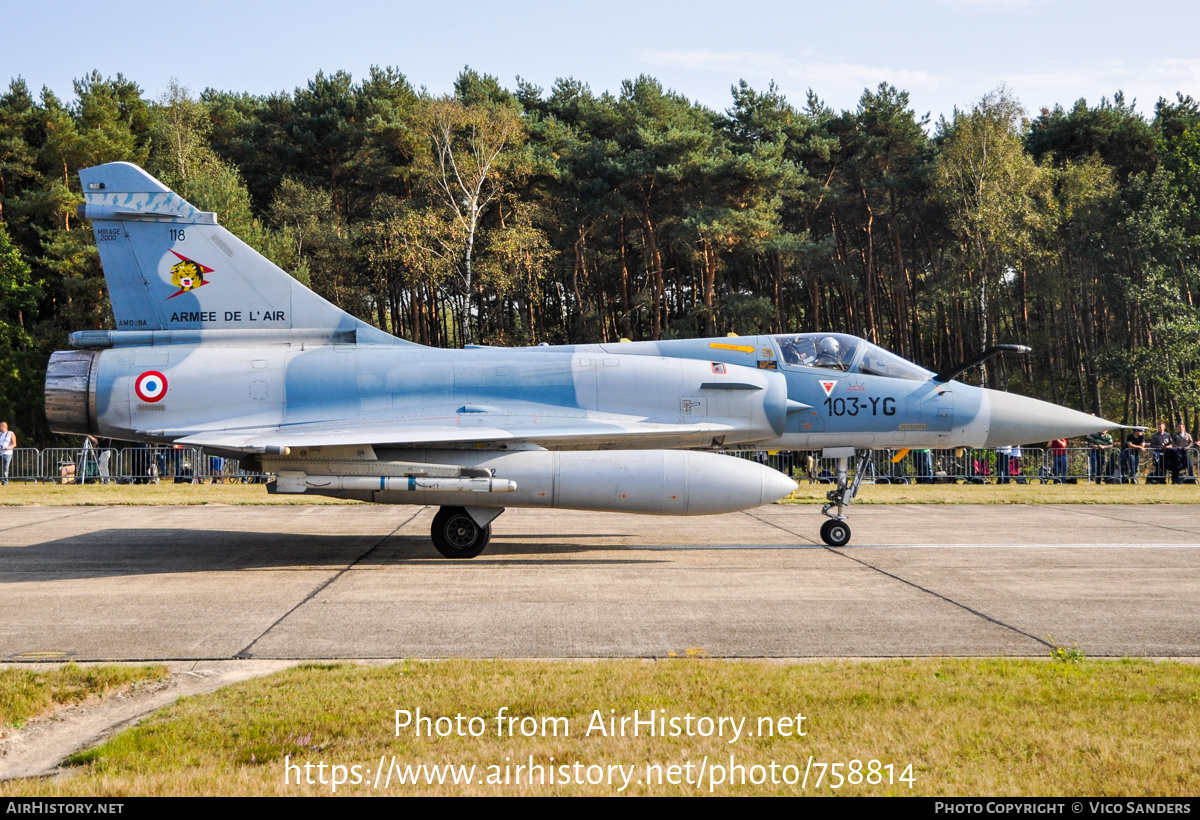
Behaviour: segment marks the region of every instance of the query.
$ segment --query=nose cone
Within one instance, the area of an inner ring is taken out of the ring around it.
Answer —
[[[1073,438],[1120,427],[1116,423],[1094,416],[1031,398],[993,390],[984,390],[990,405],[990,416],[985,447],[1040,443],[1059,438]]]

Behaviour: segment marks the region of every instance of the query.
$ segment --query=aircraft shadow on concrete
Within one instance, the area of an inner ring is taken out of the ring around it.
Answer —
[[[586,553],[619,551],[628,547],[557,542],[523,534],[516,542],[494,539],[482,556],[464,562],[441,557],[426,536],[392,536],[381,542],[381,535],[350,535],[149,528],[100,530],[25,546],[0,546],[0,584],[5,583],[180,573],[258,570],[340,570],[353,565],[356,570],[393,567],[409,564],[444,566],[448,570],[491,563],[506,556],[521,557],[518,563],[661,564],[667,559],[649,557],[642,552],[638,558],[578,558]],[[590,536],[573,534],[573,539]]]

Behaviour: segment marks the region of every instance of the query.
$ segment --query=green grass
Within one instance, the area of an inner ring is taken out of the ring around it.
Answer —
[[[709,660],[564,662],[478,661],[406,662],[389,667],[311,664],[179,702],[94,750],[74,756],[72,778],[0,783],[0,795],[300,795],[332,793],[329,785],[285,784],[285,761],[326,765],[370,770],[363,784],[339,786],[337,794],[615,794],[615,785],[442,784],[372,788],[378,762],[476,765],[479,779],[488,777],[487,767],[534,763],[635,766],[636,774],[626,794],[707,794],[710,785],[637,784],[648,764],[727,763],[793,765],[802,774],[810,757],[818,763],[878,760],[900,775],[910,763],[914,784],[851,784],[815,787],[815,768],[808,784],[714,785],[715,794],[1107,795],[1194,795],[1200,776],[1200,666],[1174,662],[1084,660],[1081,653],[1074,663],[1045,660],[928,660],[792,664]],[[673,737],[583,736],[593,716],[631,715],[635,709],[677,716],[746,717],[746,730],[758,729],[758,718],[804,715],[805,736]],[[395,710],[419,708],[426,717],[487,717],[485,736],[416,737],[410,729],[395,730]],[[516,717],[566,717],[570,736],[496,737],[494,717],[501,706]]]
[[[93,696],[103,696],[149,682],[163,679],[169,674],[165,666],[127,666],[107,665],[82,667],[72,663],[53,669],[45,670],[37,668],[19,667],[0,668],[0,734],[7,728],[20,728],[27,721],[47,714],[62,706],[81,702]]]

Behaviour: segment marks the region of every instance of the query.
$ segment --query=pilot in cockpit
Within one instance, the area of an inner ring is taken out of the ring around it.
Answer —
[[[832,336],[827,336],[819,342],[819,352],[816,357],[815,366],[822,367],[844,369],[844,365],[842,361],[842,352],[840,342]]]

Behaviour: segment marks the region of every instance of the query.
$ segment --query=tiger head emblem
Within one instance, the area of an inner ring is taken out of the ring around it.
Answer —
[[[171,282],[178,290],[167,299],[169,299],[194,290],[209,283],[204,276],[214,270],[172,250],[171,252],[180,260],[170,268]]]
[[[191,260],[184,260],[171,267],[172,282],[176,287],[185,292],[205,284],[203,272],[198,264]]]

